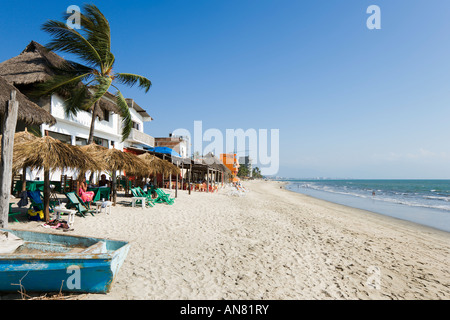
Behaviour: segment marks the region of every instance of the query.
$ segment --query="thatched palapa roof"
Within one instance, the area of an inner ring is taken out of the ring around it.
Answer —
[[[40,107],[30,100],[24,95],[15,87],[7,82],[5,79],[0,76],[0,114],[3,114],[7,108],[8,102],[11,98],[11,91],[16,91],[16,99],[19,103],[18,114],[18,120],[22,121],[29,125],[33,125],[34,124],[39,125],[45,123],[50,125],[54,125],[56,123],[56,119],[49,113],[45,110]]]
[[[25,85],[43,82],[55,75],[53,68],[57,68],[64,64],[65,60],[57,54],[46,49],[45,47],[34,41],[31,41],[21,54],[6,61],[0,63],[0,74],[9,82],[15,85]]]
[[[146,164],[140,159],[136,155],[118,150],[113,148],[109,149],[105,147],[97,145],[93,142],[92,144],[79,147],[80,149],[84,151],[92,157],[103,164],[103,169],[113,171],[125,171],[129,175],[140,175],[144,176],[148,174],[150,170]]]
[[[176,175],[181,173],[181,170],[176,166],[169,162],[169,161],[161,159],[153,155],[148,153],[146,153],[139,155],[138,158],[142,159],[147,165],[150,169],[152,174]]]
[[[0,76],[3,76],[7,82],[16,86],[25,86],[32,85],[44,82],[48,80],[56,74],[56,70],[62,67],[68,61],[57,54],[49,50],[40,44],[32,40],[23,51],[17,56],[0,63]],[[105,110],[119,113],[119,110],[115,103],[109,99],[104,98],[100,100],[100,107]],[[109,98],[114,99],[114,95],[109,93]],[[102,118],[101,113],[98,117]]]
[[[231,171],[224,165],[222,161],[213,154],[211,152],[209,153],[203,157],[202,162],[203,164],[208,166],[214,169],[225,172],[226,173],[231,173]]]
[[[101,164],[74,146],[66,144],[49,136],[35,139],[29,141],[25,141],[21,143],[15,144],[13,158],[13,172],[16,172],[24,167],[29,167],[32,169],[46,169],[52,171],[57,169],[62,170],[70,168],[75,169],[79,169],[83,171],[102,169]]]

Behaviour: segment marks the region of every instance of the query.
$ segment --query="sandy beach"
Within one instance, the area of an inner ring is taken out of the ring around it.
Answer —
[[[119,198],[119,205],[113,208],[110,216],[104,213],[84,218],[76,217],[73,231],[67,234],[100,237],[129,241],[131,245],[130,252],[116,278],[110,294],[85,294],[82,299],[172,299],[176,300],[205,299],[297,300],[308,299],[450,299],[450,234],[396,219],[323,201],[282,189],[283,183],[272,181],[243,182],[249,191],[245,196],[232,196],[228,187],[213,194],[194,192],[190,195],[179,190],[174,206],[160,204],[146,209],[121,206],[120,202],[130,202],[129,198]],[[52,230],[41,227],[42,222],[10,223],[10,228],[45,232],[64,233],[59,230]]]

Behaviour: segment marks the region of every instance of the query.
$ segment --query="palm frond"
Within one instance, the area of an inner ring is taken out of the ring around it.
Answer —
[[[65,104],[64,109],[66,117],[69,117],[72,113],[75,117],[77,115],[78,111],[83,110],[85,110],[85,105],[88,104],[88,94],[89,94],[87,86],[83,85],[80,85],[70,91],[70,93],[65,101]]]
[[[139,83],[138,87],[142,88],[147,92],[148,92],[152,84],[150,80],[142,76],[134,74],[128,73],[115,73],[115,78],[119,83],[127,85],[131,87],[133,86],[137,83]]]
[[[61,93],[70,91],[78,85],[84,80],[92,76],[91,74],[84,74],[74,77],[70,75],[65,75],[61,74],[59,75],[55,75],[47,81],[36,85],[36,89],[34,94],[40,96],[46,96],[50,95],[54,93]]]
[[[80,14],[80,20],[82,28],[79,32],[82,32],[89,43],[95,48],[102,60],[102,72],[103,74],[112,67],[114,61],[114,57],[111,53],[111,45],[110,26],[108,21],[106,18],[95,5],[89,4],[83,5],[83,13]],[[68,13],[63,16],[65,22],[70,17],[70,13]]]
[[[108,77],[102,77],[98,76],[96,79],[97,85],[95,85],[91,87],[94,91],[92,98],[88,99],[86,104],[84,104],[82,108],[85,110],[87,110],[91,109],[93,105],[103,97],[108,91],[112,83],[112,79]]]
[[[50,50],[61,51],[74,54],[91,65],[97,66],[101,68],[103,63],[102,59],[95,47],[75,29],[71,29],[63,22],[52,20],[50,20],[42,25],[41,29],[50,34],[53,38],[47,46]]]
[[[132,120],[131,118],[131,114],[127,103],[121,92],[116,88],[117,89],[116,96],[116,101],[117,105],[119,108],[122,119],[122,142],[127,139],[130,133],[133,126]]]

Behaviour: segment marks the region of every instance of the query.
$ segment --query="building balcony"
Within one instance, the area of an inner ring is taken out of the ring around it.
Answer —
[[[136,145],[141,145],[150,147],[154,147],[155,145],[155,141],[154,137],[151,136],[140,131],[136,129],[132,128],[130,134],[126,140],[129,143]]]

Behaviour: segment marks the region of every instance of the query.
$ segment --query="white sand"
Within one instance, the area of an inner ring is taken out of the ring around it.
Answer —
[[[251,191],[244,197],[230,196],[224,189],[215,194],[179,192],[175,204],[171,206],[160,204],[153,208],[144,209],[116,206],[109,216],[104,213],[86,218],[76,217],[75,230],[67,234],[101,237],[129,241],[131,245],[130,252],[116,278],[110,294],[87,294],[86,299],[314,299],[450,299],[450,234],[399,220],[319,200],[282,189],[279,182],[252,181],[244,183]],[[38,222],[10,224],[10,228],[62,233],[40,227]]]

